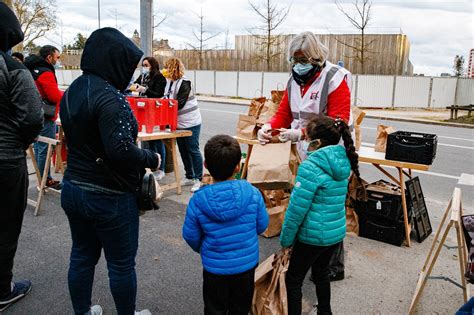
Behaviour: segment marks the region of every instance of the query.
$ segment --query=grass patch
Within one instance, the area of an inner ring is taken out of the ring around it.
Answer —
[[[468,124],[474,124],[474,115],[471,115],[471,117],[468,117],[467,115],[465,116],[461,116],[457,118],[459,119],[452,119],[444,120],[447,122],[461,123]]]

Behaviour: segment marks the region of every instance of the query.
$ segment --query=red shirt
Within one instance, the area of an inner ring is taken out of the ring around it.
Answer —
[[[56,111],[55,116],[50,120],[54,121],[57,119],[59,111],[59,105],[64,92],[59,89],[54,73],[50,71],[46,71],[41,74],[35,82],[39,92],[42,98],[52,103],[56,103]]]
[[[333,92],[328,95],[327,112],[327,116],[334,118],[341,118],[348,122],[350,115],[350,99],[351,95],[346,80],[343,80],[339,86]],[[293,120],[290,104],[288,97],[288,92],[286,89],[285,92],[276,114],[270,119],[269,123],[273,129],[284,128],[289,128]],[[320,75],[319,71],[306,85],[300,88],[301,95],[304,96],[314,81]]]

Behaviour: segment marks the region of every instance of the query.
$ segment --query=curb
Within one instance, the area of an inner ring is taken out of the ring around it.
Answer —
[[[457,123],[434,121],[422,120],[406,118],[396,117],[379,116],[367,114],[365,117],[367,118],[374,119],[394,121],[407,122],[425,124],[432,125],[436,125],[448,127],[453,127],[470,129],[474,129],[474,125],[469,124]],[[197,100],[210,103],[216,103],[232,105],[244,106],[248,106],[248,104],[243,104],[227,100],[227,99],[222,100],[218,100],[210,99],[212,100],[204,99],[199,99],[199,96]]]

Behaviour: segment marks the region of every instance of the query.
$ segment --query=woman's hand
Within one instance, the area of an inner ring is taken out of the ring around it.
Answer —
[[[279,130],[280,132],[279,138],[281,142],[285,142],[290,141],[294,143],[300,141],[303,135],[301,129],[283,129],[283,128]]]
[[[270,124],[264,124],[260,130],[258,130],[257,135],[257,137],[260,143],[263,145],[269,142],[271,142],[270,141],[272,137],[271,132],[272,128]]]
[[[146,92],[147,88],[143,86],[138,85],[138,87],[136,89],[137,92],[142,93]]]

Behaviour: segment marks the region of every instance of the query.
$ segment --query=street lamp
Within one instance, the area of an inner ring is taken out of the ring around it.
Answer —
[[[98,0],[98,26],[99,30],[101,28],[100,21],[100,0]]]

